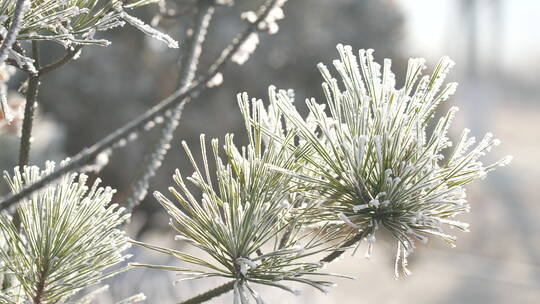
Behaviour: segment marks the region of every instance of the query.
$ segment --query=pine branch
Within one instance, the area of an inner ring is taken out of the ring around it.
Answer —
[[[29,78],[27,91],[26,96],[26,101],[23,122],[21,139],[19,155],[19,166],[21,170],[24,166],[28,164],[29,160],[29,156],[31,144],[32,130],[35,110],[40,81],[38,76],[34,75],[30,75]]]
[[[126,212],[131,212],[146,196],[149,186],[149,182],[159,168],[170,147],[170,143],[173,138],[173,135],[178,126],[184,106],[192,99],[187,97],[174,109],[172,114],[165,122],[163,126],[159,137],[145,156],[142,167],[134,178],[128,191],[126,202]],[[190,86],[195,77],[202,49],[202,45],[206,39],[207,30],[214,12],[214,5],[212,1],[207,0],[198,2],[197,12],[194,17],[193,33],[188,40],[181,56],[180,70],[179,75],[179,89],[185,89]]]
[[[83,47],[82,45],[78,45],[72,49],[69,49],[64,57],[61,58],[56,61],[45,66],[39,69],[39,75],[41,76],[50,72],[62,66],[73,59],[80,52]]]
[[[262,8],[262,10],[255,22],[249,24],[245,31],[233,40],[232,44],[223,51],[221,55],[212,66],[207,74],[202,76],[192,85],[188,89],[181,88],[175,91],[168,97],[136,118],[130,121],[90,147],[83,150],[74,156],[66,166],[56,169],[55,171],[32,184],[26,187],[16,194],[12,194],[2,199],[0,203],[0,210],[5,210],[23,198],[42,188],[71,171],[77,170],[86,165],[94,161],[98,154],[107,150],[119,147],[119,142],[126,139],[132,133],[144,130],[144,125],[153,120],[167,111],[172,109],[185,99],[196,95],[204,88],[206,87],[206,83],[224,68],[226,64],[240,48],[252,33],[258,31],[258,27],[266,18],[278,0],[268,0]]]
[[[23,168],[28,165],[29,159],[34,115],[40,83],[40,74],[29,74],[28,86],[26,94],[26,100],[21,139],[19,155],[19,167],[22,173]],[[37,40],[32,42],[33,59],[34,59],[36,68],[39,68],[39,48]]]
[[[236,281],[231,281],[229,282],[224,284],[194,297],[182,302],[177,303],[180,304],[196,304],[203,303],[212,299],[228,292],[233,289],[235,282]]]
[[[362,239],[368,235],[367,230],[363,230],[358,233],[353,237],[347,241],[339,248],[334,251],[319,261],[322,263],[329,263],[340,257],[347,249],[361,241]]]

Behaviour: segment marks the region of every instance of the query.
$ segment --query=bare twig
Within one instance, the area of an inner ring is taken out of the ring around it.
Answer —
[[[155,175],[170,147],[170,143],[173,137],[174,132],[178,126],[181,115],[184,107],[191,98],[186,98],[174,109],[172,115],[166,119],[162,128],[160,136],[150,149],[144,159],[143,165],[133,180],[129,189],[126,201],[126,212],[131,212],[145,197],[147,193],[150,179]],[[181,58],[179,77],[179,89],[186,89],[192,82],[195,76],[202,48],[206,35],[208,27],[214,11],[214,6],[213,1],[206,0],[198,2],[197,12],[194,18],[193,32],[191,36],[185,44]]]
[[[38,76],[34,75],[30,75],[29,77],[27,90],[26,95],[26,101],[22,129],[20,146],[19,155],[19,167],[22,172],[24,166],[28,165],[31,142],[32,130],[35,110],[40,81]]]
[[[75,47],[67,51],[66,55],[55,62],[46,65],[39,69],[39,75],[41,76],[50,72],[62,66],[73,59],[81,50],[83,47],[83,45],[78,45]]]
[[[42,188],[71,171],[77,170],[86,165],[94,161],[97,155],[105,150],[117,148],[119,141],[126,139],[131,133],[143,130],[145,124],[153,120],[157,117],[172,109],[183,100],[193,96],[200,92],[200,90],[206,87],[206,83],[222,70],[230,59],[238,50],[251,34],[257,31],[260,23],[264,21],[275,4],[279,0],[268,0],[263,7],[258,19],[254,22],[249,24],[245,31],[238,36],[229,47],[227,47],[216,61],[207,74],[202,76],[192,85],[188,88],[181,88],[175,91],[168,97],[136,118],[130,121],[90,147],[84,149],[73,157],[69,163],[34,183],[26,187],[16,194],[12,194],[2,199],[0,203],[0,210],[5,210],[23,198]]]

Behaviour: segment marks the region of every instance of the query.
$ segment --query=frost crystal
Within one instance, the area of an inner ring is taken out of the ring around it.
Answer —
[[[236,63],[240,65],[243,65],[249,58],[251,54],[255,51],[257,46],[259,42],[259,38],[258,33],[251,33],[249,37],[246,40],[240,47],[236,53],[232,56],[231,60]]]
[[[211,88],[212,87],[220,86],[223,82],[223,77],[222,73],[218,72],[207,82],[207,86]]]

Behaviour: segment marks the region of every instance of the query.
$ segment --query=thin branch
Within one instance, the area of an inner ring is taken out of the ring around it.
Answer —
[[[319,261],[322,263],[329,263],[340,257],[345,251],[362,240],[367,234],[368,229],[364,230],[363,230],[358,233],[353,237],[347,241],[339,248],[334,251]]]
[[[15,41],[12,46],[12,49],[20,54],[24,56],[25,55],[25,51],[20,44],[20,42],[19,41]]]
[[[26,94],[26,101],[23,121],[19,155],[19,169],[22,174],[24,166],[28,165],[31,143],[32,132],[34,116],[39,88],[40,82],[39,74],[29,74],[28,86]],[[37,41],[32,41],[33,58],[35,62],[36,68],[39,68],[39,47]]]
[[[47,282],[48,267],[49,269],[48,265],[45,265],[44,269],[40,270],[39,279],[39,280],[36,287],[35,295],[33,298],[34,304],[41,304],[44,296],[44,292],[46,287]]]
[[[6,58],[4,62],[4,63],[15,67],[19,69],[28,74],[31,74],[36,73],[27,66],[22,66],[14,59],[10,58]],[[12,46],[12,50],[17,53],[23,56],[25,56],[25,51],[21,47],[17,41],[15,41],[15,42]],[[2,37],[0,36],[0,38],[4,38]]]
[[[229,282],[224,284],[194,297],[182,302],[177,303],[179,304],[196,304],[203,303],[228,292],[234,288],[234,285],[235,281],[231,281]]]
[[[30,70],[27,68],[23,67],[18,64],[16,60],[9,58],[7,58],[4,62],[5,64],[10,65],[19,69],[25,72],[30,73]]]
[[[132,182],[128,191],[126,202],[126,212],[131,212],[145,197],[148,191],[149,186],[149,182],[159,168],[170,147],[170,143],[173,138],[174,133],[178,126],[184,106],[192,99],[187,97],[174,109],[172,115],[166,119],[162,128],[160,136],[152,146],[148,153],[145,155],[143,165]],[[194,17],[193,33],[186,43],[185,49],[181,57],[179,77],[179,89],[185,89],[191,85],[196,73],[199,60],[209,24],[213,15],[214,9],[213,1],[206,0],[198,2],[197,12]]]
[[[83,47],[82,45],[78,45],[72,49],[68,50],[68,51],[65,56],[61,58],[57,61],[47,65],[39,69],[39,72],[40,76],[41,76],[50,72],[62,66],[73,59],[81,50]]]
[[[84,46],[82,45],[78,45],[72,49],[68,50],[64,56],[56,61],[51,63],[44,66],[38,70],[38,75],[42,76],[57,69],[70,61],[74,59]],[[19,69],[28,74],[33,74],[33,72],[28,68],[24,66],[20,66],[16,60],[9,58],[8,57],[5,61],[6,64],[13,66]],[[15,45],[17,44],[13,44],[13,50],[23,55],[21,50],[16,50]]]
[[[20,28],[19,27],[21,21],[24,15],[24,11],[27,7],[28,3],[24,0],[17,0],[17,1],[11,22],[10,27],[2,44],[0,47],[0,64],[2,64],[6,59],[8,55],[8,52],[11,48],[15,42]]]
[[[192,97],[198,94],[200,90],[206,87],[206,83],[222,70],[231,57],[235,54],[251,34],[257,31],[260,23],[264,21],[278,0],[268,0],[262,8],[262,12],[254,23],[250,23],[245,31],[236,38],[230,46],[226,48],[210,69],[209,73],[201,77],[193,85],[186,89],[182,88],[175,91],[168,97],[138,117],[130,121],[90,147],[84,149],[73,157],[69,163],[21,190],[21,191],[15,194],[11,194],[0,201],[0,210],[5,210],[23,198],[44,187],[55,180],[72,171],[77,170],[86,165],[94,161],[97,155],[105,150],[117,148],[120,141],[127,138],[131,133],[140,131],[144,129],[144,125],[170,110],[186,98]]]
[[[31,142],[32,130],[35,110],[40,81],[38,76],[34,75],[30,75],[29,77],[27,90],[26,95],[26,101],[24,113],[20,146],[19,155],[19,167],[22,172],[24,166],[28,165]]]

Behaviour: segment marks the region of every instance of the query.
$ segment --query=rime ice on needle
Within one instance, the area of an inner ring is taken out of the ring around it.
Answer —
[[[155,29],[149,25],[144,23],[143,21],[135,17],[131,16],[125,12],[121,3],[117,2],[117,6],[116,4],[115,9],[119,14],[120,19],[121,18],[147,35],[155,39],[163,42],[170,48],[178,48],[179,46],[177,41],[176,41],[168,35],[161,32]]]
[[[286,124],[294,126],[288,130],[298,136],[298,143],[290,148],[301,152],[308,164],[305,171],[288,173],[295,176],[301,189],[307,190],[306,195],[323,200],[317,217],[322,220],[341,221],[345,230],[355,229],[366,233],[371,245],[375,240],[375,235],[382,225],[397,239],[398,249],[396,265],[406,273],[407,256],[414,250],[414,239],[426,243],[429,237],[437,237],[452,245],[456,238],[444,231],[444,227],[453,227],[466,231],[468,225],[455,220],[455,216],[470,211],[464,187],[473,180],[482,178],[490,171],[509,162],[511,158],[507,157],[492,164],[483,164],[479,159],[500,142],[489,133],[475,146],[466,129],[454,145],[447,134],[457,108],[453,107],[441,117],[431,133],[426,130],[428,123],[434,118],[438,105],[454,93],[457,84],[451,83],[443,86],[446,75],[454,63],[447,56],[441,59],[430,76],[420,76],[425,67],[424,59],[410,59],[404,86],[396,90],[394,74],[390,70],[391,62],[387,58],[382,67],[373,60],[373,50],[360,50],[357,58],[349,46],[338,45],[340,59],[333,62],[342,82],[334,78],[324,64],[318,64],[324,79],[323,87],[330,115],[325,111],[326,105],[317,103],[312,99],[306,101],[309,111],[307,119],[301,117],[285,91],[276,92],[271,90],[271,108],[278,108],[284,115]],[[259,128],[272,135],[268,125],[256,124]],[[454,146],[446,158],[442,152]]]

